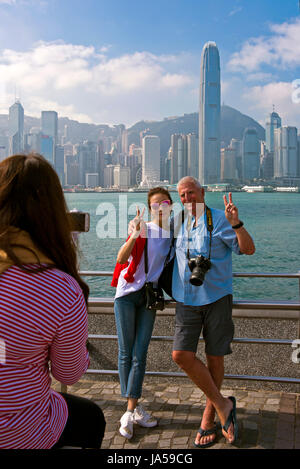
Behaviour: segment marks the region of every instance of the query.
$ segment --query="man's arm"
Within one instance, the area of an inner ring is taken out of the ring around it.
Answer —
[[[226,195],[223,196],[225,208],[225,215],[228,221],[233,228],[236,234],[239,246],[241,253],[248,255],[253,255],[255,252],[255,246],[252,238],[245,228],[243,226],[239,226],[242,222],[239,220],[237,207],[233,204],[232,199],[232,195],[233,194],[229,193],[229,203],[227,200]]]

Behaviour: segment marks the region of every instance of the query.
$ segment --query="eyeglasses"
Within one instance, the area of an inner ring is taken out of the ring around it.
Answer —
[[[163,210],[169,207],[171,204],[170,200],[165,200],[160,203],[151,203],[150,206],[151,210],[154,211],[158,211],[159,209]]]

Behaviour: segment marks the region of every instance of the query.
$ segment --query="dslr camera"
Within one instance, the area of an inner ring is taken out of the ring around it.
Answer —
[[[211,266],[211,261],[207,258],[201,255],[194,258],[189,259],[188,264],[189,267],[191,271],[191,275],[189,280],[192,285],[196,286],[200,286],[202,285],[204,281],[205,275],[210,268]]]
[[[159,310],[163,310],[165,306],[165,304],[163,292],[161,288],[159,286],[158,288],[154,287],[152,282],[148,282],[145,284],[146,304],[146,308],[151,310],[154,311]]]

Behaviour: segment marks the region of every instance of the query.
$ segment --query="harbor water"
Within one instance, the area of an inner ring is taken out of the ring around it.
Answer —
[[[235,192],[233,196],[233,201],[238,208],[240,219],[244,221],[245,226],[253,238],[256,246],[256,253],[252,256],[237,256],[233,253],[233,272],[243,272],[296,273],[300,271],[300,193],[253,193]],[[147,193],[106,193],[89,192],[85,193],[64,193],[69,210],[75,209],[90,213],[90,231],[79,235],[80,257],[80,270],[91,270],[112,271],[114,267],[117,253],[119,248],[125,241],[127,223],[134,215],[136,205],[141,207],[147,203]],[[235,278],[233,283],[235,299],[299,300],[299,279],[251,278]],[[115,289],[110,286],[111,277],[86,277],[92,297],[114,297]],[[223,194],[218,192],[206,192],[206,205],[224,210]],[[173,201],[179,206],[179,198],[177,192],[172,192]],[[103,237],[103,230],[107,232],[107,236]]]

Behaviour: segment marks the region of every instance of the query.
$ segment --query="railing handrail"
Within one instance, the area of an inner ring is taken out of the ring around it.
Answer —
[[[269,278],[298,278],[300,281],[300,270],[299,272],[293,273],[268,272],[233,272],[233,277],[247,277],[251,278],[255,277],[260,278],[258,277]],[[79,274],[85,276],[112,276],[114,272],[110,271],[80,271]]]
[[[298,321],[299,319],[299,339],[300,337],[300,271],[296,273],[264,272],[233,272],[233,277],[238,278],[292,278],[299,279],[299,301],[293,301],[285,300],[281,301],[259,300],[253,300],[233,299],[233,307],[240,309],[279,309],[299,312]],[[296,378],[267,376],[237,375],[228,374],[223,377],[229,379],[259,381],[289,383],[300,384],[300,379]],[[234,338],[233,342],[244,344],[262,344],[291,345],[293,341],[285,339],[238,338]],[[114,302],[114,298],[108,297],[102,298],[89,298],[89,306],[95,308],[100,307],[112,307]],[[173,377],[186,377],[185,373],[179,372],[175,372],[147,371],[145,375]],[[91,276],[106,277],[114,275],[112,271],[79,271],[80,275],[85,276]],[[87,374],[118,375],[118,370],[100,370],[88,369]],[[89,334],[89,339],[112,340],[116,340],[118,335]],[[169,341],[173,340],[173,336],[152,336],[152,340],[161,341]],[[175,302],[171,299],[166,301],[167,307],[174,308]]]

